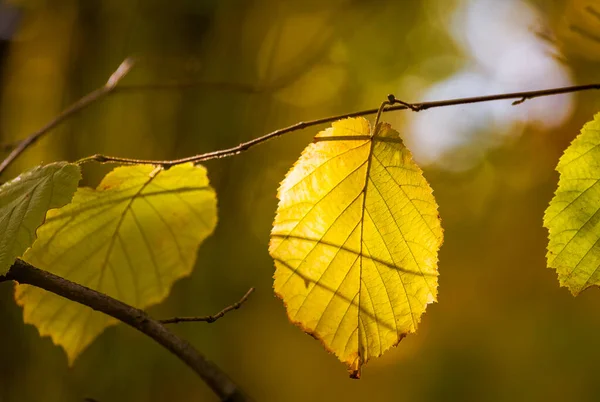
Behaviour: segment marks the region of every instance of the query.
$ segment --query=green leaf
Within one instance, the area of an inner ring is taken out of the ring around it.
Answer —
[[[197,250],[202,241],[213,232],[217,221],[215,192],[209,185],[205,167],[188,164],[171,167],[168,171],[146,165],[122,167],[115,169],[104,178],[97,189],[79,188],[72,203],[59,210],[50,211],[46,222],[38,231],[38,239],[23,259],[35,266],[111,296],[138,308],[144,308],[161,301],[167,296],[174,281],[191,273],[195,262]],[[89,308],[31,286],[19,285],[14,298],[24,307],[24,322],[36,325],[41,335],[50,335],[55,343],[62,346],[66,352],[70,363],[108,326],[116,323],[117,319],[95,312]]]
[[[544,225],[549,231],[549,239],[547,261],[549,267],[556,269],[561,286],[566,286],[575,296],[588,287],[600,285],[600,133],[600,113],[594,116],[594,120],[585,124],[580,133],[565,151],[557,166],[560,177],[557,190],[545,213]]]
[[[42,166],[35,167],[0,187],[0,275],[5,274],[16,259],[22,255],[27,248],[31,246],[35,239],[36,230],[44,221],[48,209],[61,207],[70,202],[77,188],[78,183],[81,177],[80,168],[76,165],[65,162],[58,162]]]
[[[415,331],[427,304],[437,300],[437,255],[443,236],[433,192],[398,135],[387,123],[379,124],[373,137],[369,122],[362,117],[337,121],[332,127],[318,134],[282,182],[278,194],[279,204],[271,236],[270,253],[275,261],[274,289],[286,306],[289,318],[306,332],[321,341],[325,347],[347,365],[352,377],[358,378],[363,364],[394,346],[408,333]]]

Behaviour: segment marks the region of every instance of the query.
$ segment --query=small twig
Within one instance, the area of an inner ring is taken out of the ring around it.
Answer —
[[[18,143],[18,144],[12,151],[0,164],[0,174],[5,171],[8,166],[23,152],[45,134],[71,116],[113,91],[118,83],[130,70],[133,66],[133,59],[126,58],[108,80],[105,85],[99,88],[80,99],[63,111],[50,122],[39,130],[33,133]]]
[[[79,160],[78,163],[94,162],[105,163],[134,164],[146,164],[159,165],[165,168],[184,163],[199,163],[209,160],[233,156],[237,155],[257,145],[282,135],[314,126],[333,122],[341,119],[375,114],[379,113],[379,108],[364,110],[302,122],[280,129],[230,148],[210,152],[173,160],[150,160],[127,158],[96,154]],[[388,96],[388,101],[393,100],[394,105],[383,108],[382,113],[387,112],[408,109],[415,112],[419,112],[429,109],[443,107],[503,100],[518,99],[512,104],[517,105],[527,100],[540,97],[591,90],[600,90],[600,84],[588,84],[586,85],[572,86],[532,91],[463,98],[417,103],[409,103],[398,100],[392,95]]]
[[[247,300],[250,295],[254,292],[255,288],[250,288],[242,298],[237,302],[225,308],[219,312],[214,315],[203,316],[193,317],[175,317],[167,319],[159,320],[160,324],[176,324],[182,322],[203,322],[212,323],[222,317],[229,312],[240,308],[243,303]]]
[[[135,308],[104,294],[37,268],[17,258],[6,275],[0,277],[0,282],[13,281],[23,284],[29,284],[48,291],[106,314],[137,329],[154,340],[172,353],[194,370],[217,395],[223,401],[247,401],[251,400],[219,367],[210,361],[186,341],[172,333],[160,323],[149,316],[143,311]]]
[[[245,91],[251,93],[259,91],[257,88],[241,84],[215,83],[197,83],[134,85],[121,87],[116,86],[119,81],[131,69],[131,59],[126,59],[110,78],[104,86],[83,97],[72,105],[41,129],[17,143],[15,148],[0,165],[0,174],[25,150],[45,134],[68,118],[109,93],[122,90],[161,89],[193,86],[200,85],[224,89]],[[103,163],[136,164],[149,164],[158,165],[168,168],[175,165],[191,162],[198,163],[213,159],[233,156],[245,151],[254,146],[288,133],[346,118],[370,115],[378,113],[380,109],[368,109],[359,111],[302,122],[280,129],[230,148],[173,160],[149,160],[119,157],[97,154],[82,159],[77,162],[82,163],[93,161]],[[520,92],[418,103],[409,103],[398,100],[391,94],[387,100],[394,105],[384,108],[381,112],[385,112],[410,109],[415,112],[433,108],[511,99],[517,99],[512,105],[517,105],[534,98],[561,94],[600,89],[600,84],[581,85],[547,89],[543,90]]]
[[[233,91],[252,94],[260,92],[263,90],[254,86],[240,83],[216,82],[202,82],[162,83],[130,85],[118,85],[124,76],[130,71],[133,66],[134,62],[132,58],[125,59],[114,73],[110,76],[105,85],[84,96],[63,111],[51,121],[43,127],[22,140],[18,140],[8,144],[0,145],[0,151],[12,151],[0,164],[0,174],[4,172],[8,166],[14,162],[25,150],[36,142],[44,135],[73,115],[81,111],[97,101],[112,93],[122,93],[145,90],[166,90],[173,89],[177,90],[186,89],[197,88],[201,87],[216,90]]]

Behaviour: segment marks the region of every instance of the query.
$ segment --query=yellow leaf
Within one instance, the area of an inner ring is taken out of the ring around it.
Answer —
[[[397,132],[385,123],[378,125],[373,136],[368,121],[363,118],[353,118],[335,122],[332,127],[318,134],[286,176],[278,192],[279,204],[271,236],[270,253],[275,261],[274,290],[283,299],[290,320],[315,338],[347,365],[352,377],[358,378],[363,364],[394,346],[408,333],[414,332],[427,305],[437,299],[437,255],[443,236],[436,204],[432,191]]]
[[[48,213],[46,223],[37,230],[38,238],[31,249],[25,254],[24,259],[33,265],[113,297],[138,308],[143,308],[161,301],[167,296],[174,281],[190,273],[194,265],[198,246],[213,231],[216,224],[216,199],[214,191],[209,185],[205,167],[186,164],[164,170],[146,165],[121,167],[114,170],[103,179],[97,189],[78,188],[71,204]],[[15,297],[18,303],[24,307],[24,322],[36,325],[42,336],[50,335],[54,342],[65,349],[70,363],[107,327],[116,323],[115,319],[41,289],[25,285],[17,285]]]
[[[600,167],[597,162],[600,157],[600,113],[597,113],[592,121],[586,123],[580,133],[562,155],[556,169],[560,174],[557,190],[544,214],[544,226],[549,230],[549,240],[547,256],[548,267],[556,269],[560,285],[568,288],[575,296],[587,288],[600,285],[600,255],[598,247],[600,240],[599,222],[600,204]]]

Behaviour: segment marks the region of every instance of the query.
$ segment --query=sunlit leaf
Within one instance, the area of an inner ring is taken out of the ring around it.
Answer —
[[[205,238],[211,234],[216,224],[216,196],[208,181],[205,167],[186,164],[163,170],[146,165],[117,168],[107,175],[96,189],[80,188],[74,196],[73,203],[59,210],[50,211],[46,222],[38,231],[38,239],[23,258],[35,266],[104,293],[136,307],[143,308],[161,301],[167,296],[174,281],[190,273],[194,265],[198,247]],[[16,291],[16,301],[24,307],[24,321],[36,325],[42,335],[50,335],[54,342],[65,349],[70,363],[108,326],[117,322],[114,318],[95,312],[91,309],[31,286],[19,285]]]
[[[430,187],[397,133],[387,124],[380,124],[372,138],[369,122],[361,117],[335,122],[333,127],[321,132],[307,148],[281,184],[278,195],[280,200],[271,236],[270,251],[276,266],[274,289],[286,306],[290,320],[317,339],[347,365],[352,377],[359,377],[361,366],[396,344],[408,333],[414,332],[428,303],[435,301],[437,293],[437,255],[443,236],[435,200]]]
[[[595,115],[594,120],[585,124],[581,132],[566,150],[560,160],[557,167],[560,177],[556,193],[545,213],[544,225],[549,231],[549,242],[547,256],[548,267],[556,269],[561,286],[566,286],[575,296],[588,287],[600,285],[600,136],[600,113]]]
[[[43,222],[48,209],[61,207],[70,202],[76,190],[81,176],[79,166],[63,162],[58,162],[47,165],[35,167],[0,187],[0,275],[5,274],[13,263],[15,259],[23,254],[27,248],[31,246],[35,239],[36,230]]]

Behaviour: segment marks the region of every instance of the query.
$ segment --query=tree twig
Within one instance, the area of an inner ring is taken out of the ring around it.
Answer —
[[[237,302],[231,305],[226,307],[219,312],[213,315],[204,316],[188,317],[175,317],[167,319],[157,320],[162,324],[176,324],[182,322],[203,322],[212,323],[222,317],[229,312],[235,310],[239,309],[243,303],[247,300],[250,295],[254,292],[255,288],[250,288],[242,298]]]
[[[114,73],[110,76],[105,85],[90,93],[77,101],[62,112],[51,121],[39,130],[33,133],[18,143],[8,156],[0,163],[0,174],[5,171],[8,166],[22,153],[30,146],[35,143],[38,139],[72,115],[78,112],[115,90],[117,84],[131,69],[134,63],[133,59],[127,57],[120,65]]]
[[[81,98],[62,112],[45,126],[22,140],[9,144],[7,148],[14,144],[14,149],[0,164],[0,174],[4,172],[8,166],[30,146],[47,133],[73,115],[112,92],[125,92],[135,90],[143,90],[182,89],[200,86],[224,90],[233,90],[249,93],[257,93],[260,89],[250,85],[221,82],[172,83],[117,86],[119,82],[129,71],[133,65],[133,59],[127,58],[111,76],[105,85]],[[98,154],[81,159],[79,163],[94,161],[103,163],[138,164],[149,164],[160,165],[166,168],[176,165],[190,162],[197,163],[213,159],[233,156],[245,151],[254,146],[288,133],[304,129],[308,127],[329,123],[341,119],[376,114],[379,109],[369,109],[302,122],[274,131],[265,135],[240,144],[234,147],[173,160],[148,160],[110,156]],[[600,84],[581,85],[555,88],[541,90],[520,92],[416,103],[408,103],[395,99],[392,94],[388,98],[393,105],[384,108],[382,112],[408,109],[417,112],[433,108],[510,99],[515,99],[512,105],[518,105],[530,99],[546,96],[600,89]]]
[[[279,129],[259,137],[240,144],[234,147],[210,152],[173,160],[150,160],[127,158],[96,154],[79,160],[78,163],[94,162],[105,163],[134,164],[147,164],[160,165],[166,168],[176,165],[190,162],[197,163],[209,160],[237,155],[255,146],[282,135],[314,126],[333,122],[340,119],[370,115],[379,113],[379,108],[374,108],[348,113],[297,123],[287,127]],[[512,99],[517,99],[511,104],[518,105],[528,100],[541,97],[577,92],[600,89],[600,84],[581,85],[555,88],[541,90],[510,93],[435,101],[416,103],[409,103],[398,100],[392,95],[388,95],[388,101],[393,104],[382,109],[382,112],[387,112],[407,109],[418,112],[434,108]]]
[[[159,322],[153,319],[145,312],[128,305],[104,294],[62,278],[46,271],[41,270],[17,258],[6,275],[0,277],[0,282],[13,281],[38,287],[111,316],[133,327],[148,336],[167,349],[185,363],[200,376],[209,387],[217,394],[221,401],[247,401],[251,400],[219,367],[210,361],[186,341],[173,334]]]
[[[103,86],[95,90],[81,98],[64,110],[43,127],[23,139],[6,144],[0,145],[0,151],[12,151],[0,164],[0,174],[4,172],[25,150],[36,142],[43,136],[72,116],[86,108],[97,101],[112,93],[122,93],[146,90],[178,90],[198,88],[200,87],[214,90],[231,91],[252,94],[261,92],[263,90],[255,86],[241,83],[219,82],[206,82],[202,81],[194,82],[181,82],[165,83],[118,85],[120,81],[130,70],[133,66],[133,58],[125,59]]]

